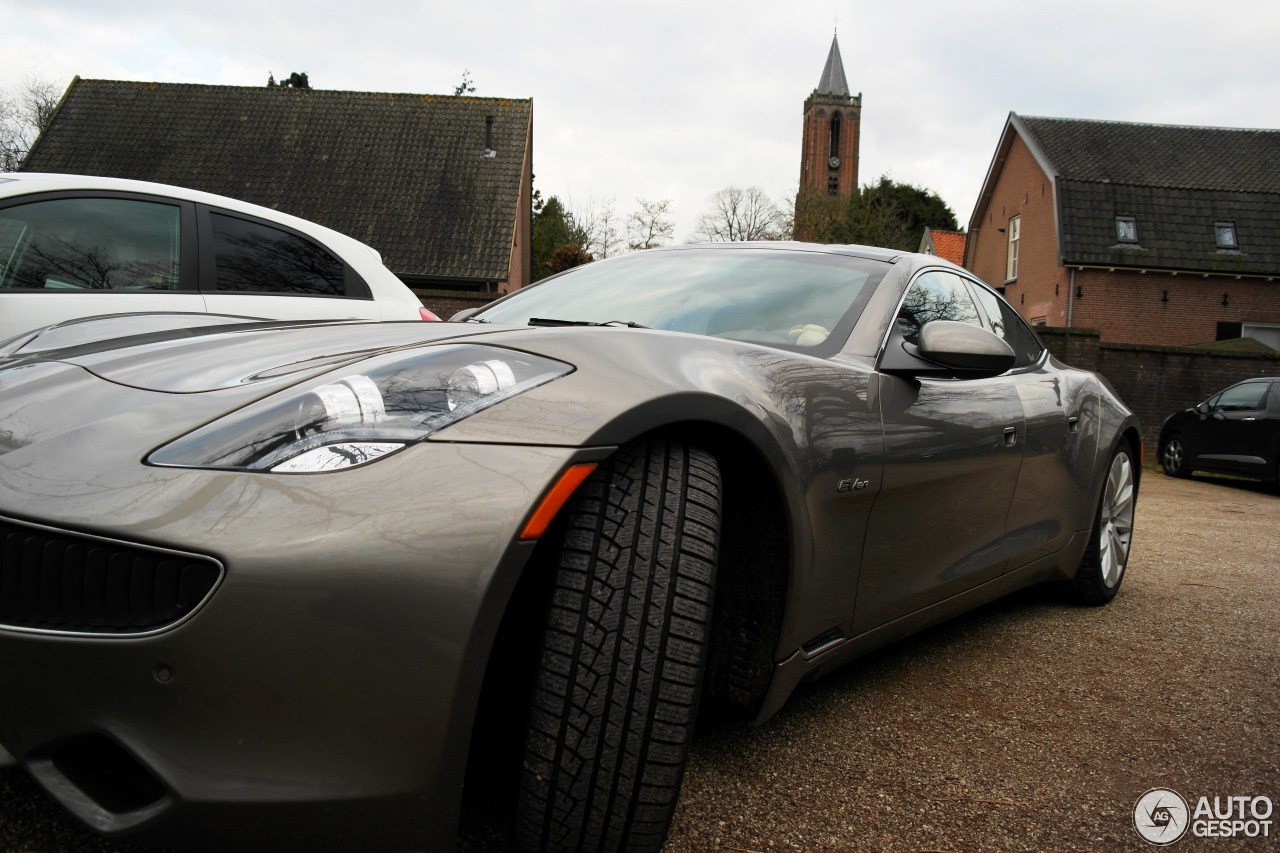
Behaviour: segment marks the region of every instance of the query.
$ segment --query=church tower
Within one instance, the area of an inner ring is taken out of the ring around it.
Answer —
[[[826,196],[847,202],[858,189],[858,169],[861,93],[855,96],[850,94],[843,67],[837,38],[834,36],[818,86],[804,103],[802,158],[799,188],[801,196],[821,197]]]

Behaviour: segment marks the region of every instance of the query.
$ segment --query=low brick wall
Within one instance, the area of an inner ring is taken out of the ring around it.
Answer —
[[[470,292],[462,290],[430,289],[411,287],[412,292],[418,297],[422,304],[443,320],[447,320],[454,314],[464,309],[481,307],[496,299],[499,295],[480,292]]]
[[[1196,404],[1224,387],[1252,377],[1280,375],[1280,353],[1252,354],[1204,352],[1175,347],[1110,343],[1103,342],[1098,331],[1086,329],[1038,328],[1037,332],[1055,357],[1073,366],[1095,371],[1105,377],[1142,422],[1147,460],[1154,460],[1160,425],[1168,415]]]

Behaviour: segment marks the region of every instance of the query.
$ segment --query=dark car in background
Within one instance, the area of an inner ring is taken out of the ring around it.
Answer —
[[[83,822],[104,834],[186,849],[452,849],[467,780],[503,779],[515,815],[513,845],[529,850],[659,851],[668,832],[699,707],[767,721],[797,686],[891,641],[1030,585],[1053,582],[1080,604],[1103,605],[1117,595],[1127,567],[1140,473],[1138,420],[1097,375],[1059,363],[1004,298],[964,270],[935,257],[867,247],[743,243],[665,248],[591,263],[512,294],[457,323],[267,322],[173,314],[57,326],[0,348],[0,763],[19,764]]]
[[[1280,484],[1280,377],[1257,377],[1228,387],[1195,406],[1171,415],[1162,425],[1159,438],[1159,458],[1164,471],[1168,476],[1187,477],[1195,470],[1248,477]]]

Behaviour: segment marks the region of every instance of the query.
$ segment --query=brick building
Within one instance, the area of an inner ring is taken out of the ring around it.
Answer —
[[[286,87],[248,87],[97,80],[75,78],[22,166],[25,170],[128,178],[173,184],[233,197],[306,218],[355,237],[380,251],[385,265],[405,282],[427,306],[442,315],[486,302],[531,280],[532,108],[531,100],[344,91]]]
[[[1010,113],[969,225],[964,266],[998,287],[1031,323],[1051,327],[1085,327],[1099,330],[1106,341],[1143,344],[1180,345],[1248,336],[1280,350],[1280,131],[1171,126],[1022,116]]]

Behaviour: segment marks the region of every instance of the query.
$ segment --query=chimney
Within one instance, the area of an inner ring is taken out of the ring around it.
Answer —
[[[485,147],[483,156],[487,158],[494,158],[497,154],[493,147],[493,131],[494,115],[487,115],[486,120]]]

